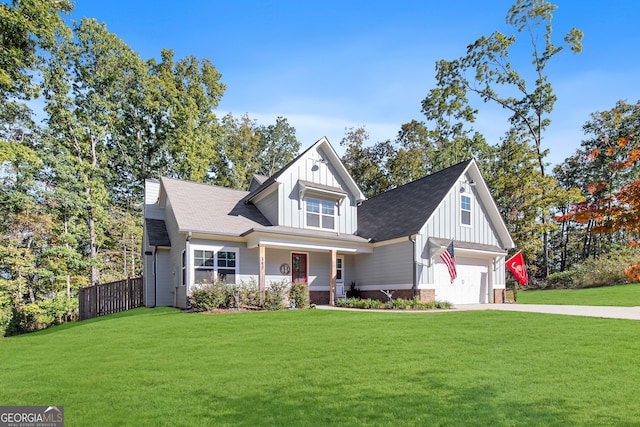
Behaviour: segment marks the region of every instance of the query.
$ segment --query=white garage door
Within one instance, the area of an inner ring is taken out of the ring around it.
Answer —
[[[488,303],[488,268],[486,261],[482,260],[456,257],[457,263],[457,277],[453,283],[450,283],[450,277],[447,268],[439,258],[435,264],[434,278],[435,290],[435,297],[437,301],[446,301],[456,304],[465,304]]]

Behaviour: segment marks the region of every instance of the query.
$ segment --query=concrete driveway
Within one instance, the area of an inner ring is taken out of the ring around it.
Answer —
[[[450,309],[418,311],[408,310],[368,310],[345,308],[340,308],[327,305],[318,305],[317,309],[334,310],[351,311],[411,313],[440,313],[456,311],[490,310],[514,311],[553,314],[594,317],[636,320],[640,320],[640,307],[594,306],[554,305],[522,304],[463,304],[457,305]]]
[[[640,307],[594,306],[554,305],[522,304],[464,304],[455,306],[453,310],[467,311],[472,310],[492,310],[515,311],[554,314],[621,319],[640,320]]]

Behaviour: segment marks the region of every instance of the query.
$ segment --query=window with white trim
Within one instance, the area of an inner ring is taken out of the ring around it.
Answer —
[[[193,252],[194,268],[194,284],[214,283],[216,279],[221,280],[227,283],[236,283],[237,269],[237,260],[238,254],[236,250],[223,249],[218,251],[203,249],[195,249]]]
[[[223,281],[227,283],[236,283],[236,252],[232,251],[221,251],[217,253],[217,270],[218,278]]]
[[[337,257],[336,260],[336,279],[337,283],[344,283],[343,270],[343,265],[344,259],[341,257]]]
[[[180,285],[185,287],[186,283],[186,252],[184,249],[181,254],[181,281]]]
[[[461,197],[461,209],[460,216],[462,225],[471,226],[471,197],[463,194]]]
[[[334,201],[320,199],[308,197],[305,197],[306,226],[310,228],[316,228],[330,230],[335,230],[335,217],[336,205]]]
[[[215,280],[214,257],[214,251],[208,250],[194,250],[194,283],[200,284],[205,283],[213,283]]]

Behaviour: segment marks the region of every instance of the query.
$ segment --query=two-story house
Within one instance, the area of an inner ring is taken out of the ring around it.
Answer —
[[[353,282],[364,297],[385,298],[381,290],[392,291],[395,298],[419,298],[425,301],[448,301],[454,304],[504,302],[506,253],[514,244],[474,160],[466,161],[367,200],[345,168],[327,138],[322,138],[271,177],[253,176],[248,192],[167,178],[145,182],[144,265],[146,305],[187,307],[189,291],[199,284],[219,278],[232,282],[256,280],[262,293],[273,282],[287,280],[304,282],[308,285],[312,302],[322,304],[343,296]],[[452,282],[440,255],[453,240],[459,276]]]

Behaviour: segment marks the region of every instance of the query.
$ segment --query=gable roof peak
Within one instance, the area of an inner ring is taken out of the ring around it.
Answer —
[[[252,191],[248,196],[245,202],[250,203],[256,196],[276,182],[285,172],[315,149],[323,147],[326,156],[323,160],[332,163],[339,175],[341,175],[350,191],[354,194],[358,202],[364,200],[365,196],[346,169],[337,153],[327,138],[323,136],[313,144],[302,152],[286,165],[267,179],[259,186]]]

